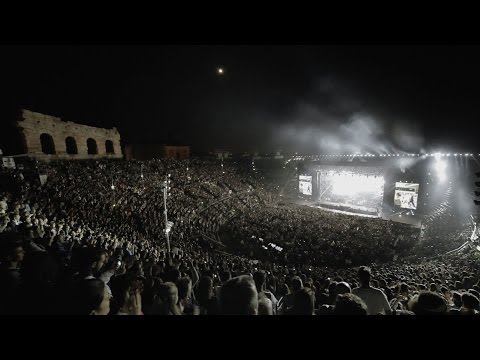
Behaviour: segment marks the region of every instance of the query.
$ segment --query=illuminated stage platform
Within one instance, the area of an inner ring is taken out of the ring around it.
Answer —
[[[326,211],[348,215],[370,218],[379,218],[388,221],[392,221],[407,224],[417,228],[421,227],[423,219],[423,216],[419,215],[412,216],[407,214],[407,211],[397,213],[389,215],[385,213],[377,213],[375,209],[373,212],[366,211],[362,211],[362,207],[340,206],[337,204],[330,205],[323,203],[299,199],[291,202],[297,205],[306,206],[319,209]],[[283,205],[288,205],[288,202],[284,202]]]
[[[311,207],[318,208],[327,211],[337,213],[339,213],[347,215],[364,217],[371,218],[379,218],[379,216],[377,215],[370,215],[357,212],[348,211],[335,209],[336,208],[331,208],[325,207],[321,205],[311,205]]]
[[[350,204],[335,203],[326,201],[323,201],[314,203],[314,206],[329,210],[333,210],[351,213],[354,214],[368,215],[370,217],[381,217],[381,210],[379,209]]]
[[[361,207],[356,206],[356,209],[350,206],[340,206],[337,204],[331,204],[316,202],[309,201],[304,199],[304,200],[299,199],[290,202],[297,205],[306,206],[314,208],[321,209],[326,211],[344,214],[348,215],[365,217],[372,218],[384,218],[375,211],[371,212],[367,211],[362,211]],[[285,202],[282,204],[286,206],[289,202]]]

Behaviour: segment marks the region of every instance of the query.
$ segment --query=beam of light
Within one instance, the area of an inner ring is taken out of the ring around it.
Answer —
[[[443,182],[446,178],[446,173],[447,163],[437,158],[435,163],[434,166],[435,169],[437,173],[437,175],[440,181]]]

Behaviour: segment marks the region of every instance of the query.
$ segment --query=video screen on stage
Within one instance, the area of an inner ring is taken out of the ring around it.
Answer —
[[[301,194],[308,195],[312,195],[312,176],[299,176],[299,191]]]
[[[371,213],[380,214],[383,205],[384,183],[384,169],[380,167],[332,166],[322,166],[319,170],[318,174],[319,178],[319,202],[323,204],[344,207],[351,209],[366,211]]]
[[[396,182],[394,198],[394,204],[402,208],[417,210],[418,196],[419,184],[408,183]]]

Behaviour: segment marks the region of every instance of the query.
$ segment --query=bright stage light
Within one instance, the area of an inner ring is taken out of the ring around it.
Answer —
[[[332,193],[336,195],[349,196],[362,192],[375,192],[384,185],[384,177],[368,177],[364,175],[358,175],[343,173],[334,173],[332,181]]]
[[[437,175],[440,181],[443,182],[446,178],[446,171],[447,166],[446,162],[438,159],[437,160],[435,163],[434,167],[437,173]]]
[[[443,161],[440,161],[440,160],[435,163],[435,170],[437,170],[439,172],[443,172],[447,168],[447,164]]]

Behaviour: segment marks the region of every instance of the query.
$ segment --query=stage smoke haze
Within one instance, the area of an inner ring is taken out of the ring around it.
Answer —
[[[420,129],[406,119],[402,119],[399,114],[394,114],[396,109],[391,109],[392,115],[388,115],[388,111],[379,106],[375,106],[375,101],[356,96],[344,85],[336,84],[332,78],[318,81],[313,90],[306,98],[298,102],[286,116],[282,117],[281,122],[272,123],[273,142],[293,151],[312,153],[364,153],[369,152],[374,154],[389,153],[418,152],[425,143]]]

